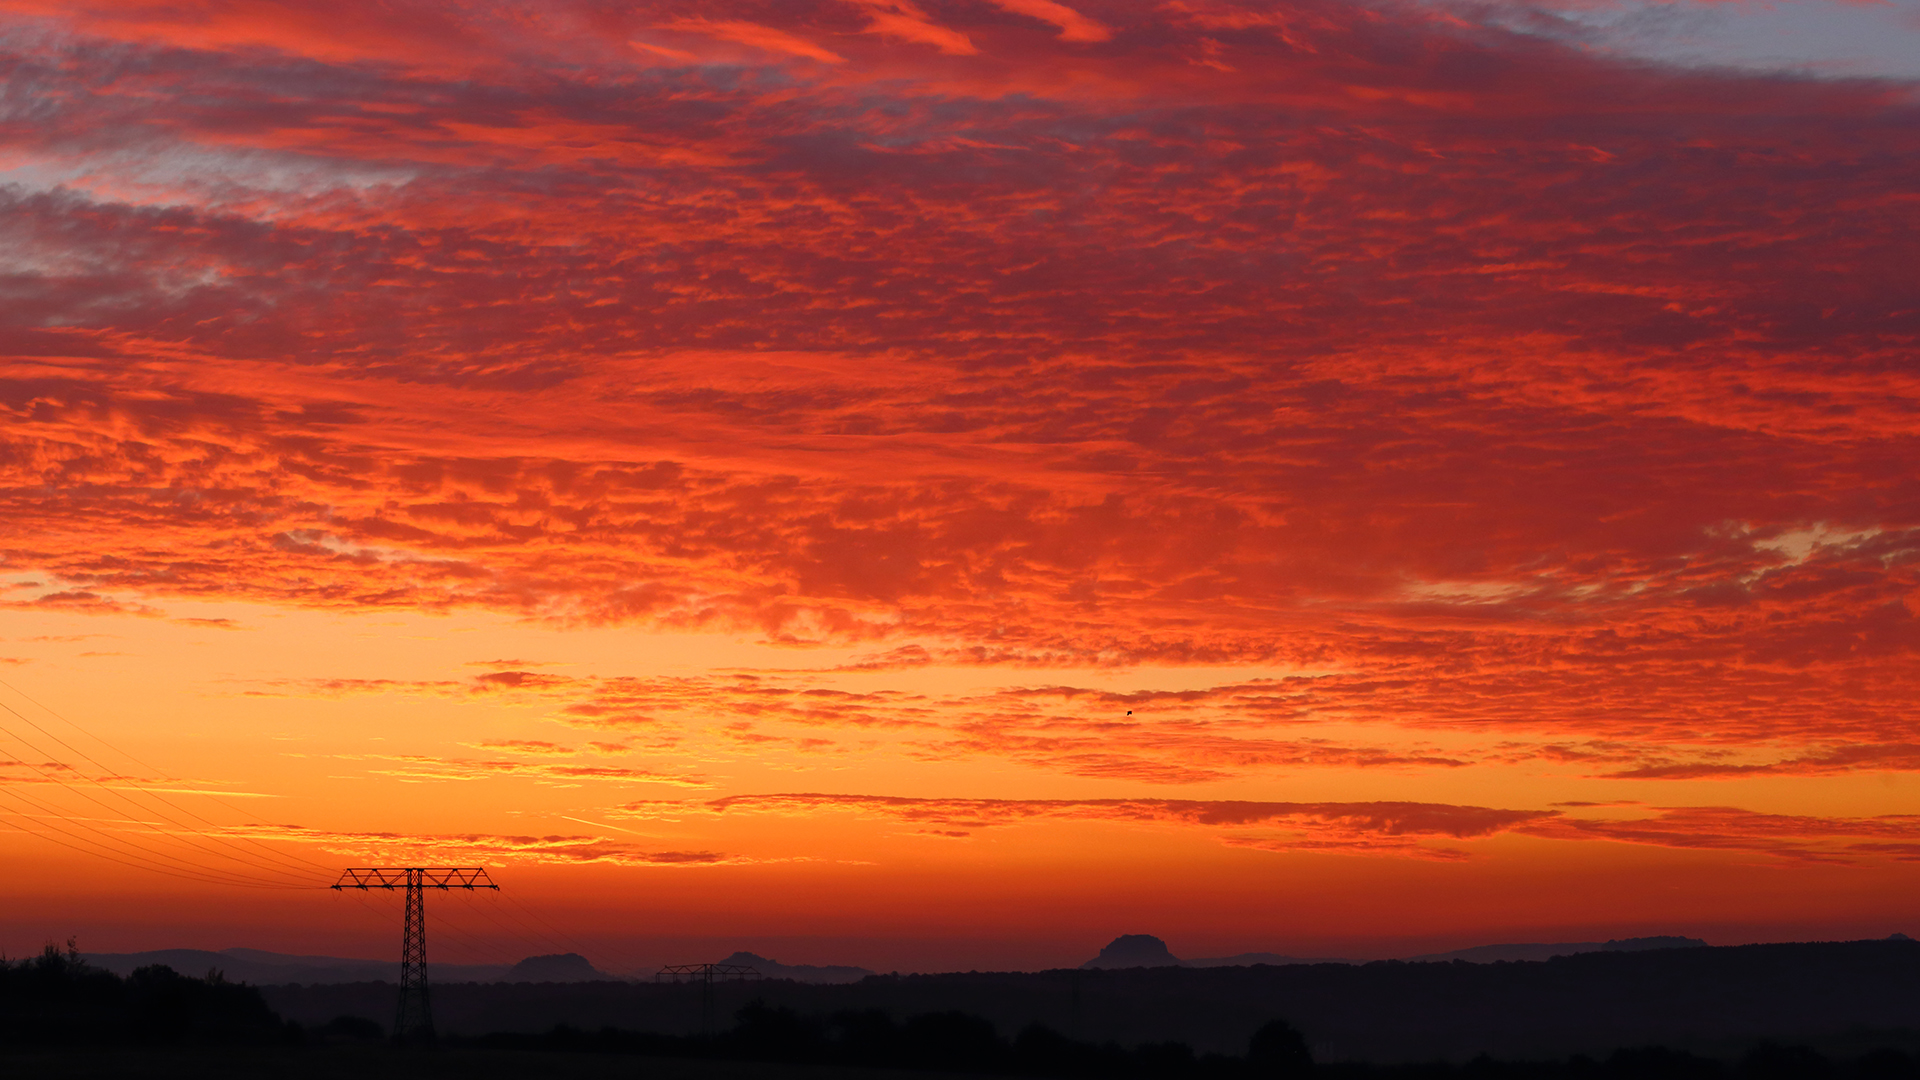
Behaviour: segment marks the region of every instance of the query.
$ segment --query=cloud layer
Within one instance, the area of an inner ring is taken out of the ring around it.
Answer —
[[[1228,845],[1275,851],[1460,859],[1469,854],[1459,843],[1507,834],[1569,842],[1596,841],[1761,855],[1789,862],[1859,862],[1891,858],[1907,862],[1920,856],[1920,814],[1849,818],[1758,813],[1733,807],[1635,807],[1523,810],[1418,802],[1291,803],[1238,800],[1133,799],[983,799],[784,793],[730,796],[705,801],[645,800],[620,807],[621,815],[643,821],[729,814],[812,817],[823,813],[843,813],[894,821],[933,835],[964,837],[981,830],[1052,821],[1087,821],[1206,830]]]
[[[1079,817],[1185,823],[1244,845],[1423,852],[1501,834],[1818,858],[1905,854],[1905,818],[1680,808],[1615,819],[1411,802],[1100,800],[754,802],[727,785],[726,762],[777,754],[875,771],[968,762],[1133,793],[1325,771],[1406,779],[1493,768],[1671,786],[1915,770],[1920,679],[1920,303],[1914,295],[1920,114],[1911,84],[1653,66],[1586,51],[1507,16],[1409,4],[907,0],[321,5],[305,0],[196,0],[163,6],[0,0],[0,248],[0,606],[10,613],[154,619],[187,602],[248,600],[290,611],[501,613],[545,626],[709,633],[794,647],[796,669],[647,675],[506,662],[408,677],[246,678],[234,694],[408,694],[532,706],[539,726],[477,733],[438,752],[326,750],[369,776],[426,783],[517,777],[541,784],[716,786],[718,811],[859,812],[952,831]],[[579,837],[504,837],[497,849],[559,860],[673,861]],[[1215,676],[1118,691],[1095,674],[1199,667]]]

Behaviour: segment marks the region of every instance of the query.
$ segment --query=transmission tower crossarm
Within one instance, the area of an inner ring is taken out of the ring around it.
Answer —
[[[441,867],[437,868],[407,867],[380,867],[376,868],[347,868],[330,889],[388,889],[431,888],[445,890],[456,889],[498,889],[484,868]]]

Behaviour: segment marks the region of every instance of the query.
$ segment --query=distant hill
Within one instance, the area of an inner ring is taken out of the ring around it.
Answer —
[[[514,965],[504,973],[501,981],[513,982],[556,983],[610,981],[618,977],[599,971],[584,957],[575,953],[544,955],[526,958]]]
[[[1132,934],[1119,936],[1101,950],[1099,955],[1081,965],[1081,970],[1107,970],[1149,967],[1181,967],[1202,968],[1325,963],[1343,963],[1347,961],[1333,958],[1303,958],[1263,952],[1249,952],[1226,957],[1183,959],[1174,956],[1162,940],[1152,935]]]
[[[1118,937],[1101,949],[1099,955],[1081,965],[1082,969],[1120,969],[1181,966],[1181,961],[1171,953],[1162,939],[1148,934],[1127,934]]]
[[[802,983],[821,985],[855,983],[875,973],[862,967],[827,965],[789,965],[745,951],[739,951],[720,961],[726,964],[752,967],[767,978],[787,979]]]
[[[1099,955],[1081,965],[1082,970],[1170,967],[1206,968],[1333,963],[1353,963],[1346,959],[1325,957],[1311,958],[1252,951],[1227,957],[1184,959],[1175,956],[1160,938],[1142,933],[1119,936],[1102,949]],[[1501,961],[1543,961],[1557,957],[1592,952],[1632,952],[1658,949],[1707,947],[1707,943],[1700,939],[1675,936],[1656,936],[1595,942],[1495,944],[1405,958],[1407,962],[1450,962],[1458,959],[1479,964]]]
[[[1708,947],[1704,940],[1677,936],[1656,936],[1595,942],[1539,944],[1533,943],[1497,944],[1473,947],[1444,953],[1427,954],[1407,958],[1408,962],[1445,962],[1460,960],[1476,963],[1489,963],[1501,961],[1543,961],[1556,957],[1595,952],[1633,952],[1659,949]]]
[[[130,953],[89,953],[82,957],[88,964],[125,976],[141,966],[164,965],[180,973],[200,977],[216,969],[229,981],[257,984],[334,984],[377,981],[394,982],[398,975],[398,961],[283,954],[246,948],[232,948],[223,950],[169,949]],[[508,965],[435,964],[429,971],[435,982],[493,982],[507,976]]]

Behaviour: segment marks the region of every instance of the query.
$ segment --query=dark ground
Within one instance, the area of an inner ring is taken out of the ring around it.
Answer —
[[[1541,962],[1328,964],[1229,968],[879,976],[850,985],[820,986],[777,981],[716,986],[712,1026],[725,1029],[741,1006],[755,998],[811,1016],[878,1008],[897,1017],[954,1010],[986,1017],[1008,1038],[1033,1022],[1093,1043],[1186,1042],[1199,1051],[1240,1055],[1254,1029],[1279,1016],[1301,1029],[1319,1061],[1465,1061],[1483,1053],[1510,1060],[1607,1055],[1617,1048],[1659,1044],[1723,1059],[1737,1058],[1762,1039],[1809,1045],[1835,1057],[1884,1046],[1920,1051],[1920,941],[1858,941],[1584,954]],[[435,1018],[442,1033],[542,1032],[559,1024],[688,1035],[702,1028],[702,999],[697,986],[618,983],[575,984],[442,984],[432,990]],[[288,1018],[311,1026],[348,1013],[390,1023],[396,992],[390,983],[261,987],[269,1006]]]
[[[909,1080],[928,1075],[880,1070],[730,1061],[704,1061],[593,1054],[564,1054],[471,1049],[404,1050],[387,1047],[197,1047],[116,1049],[0,1050],[0,1076],[86,1080],[132,1077],[173,1080],[463,1080],[554,1078],[558,1080]],[[967,1080],[947,1072],[942,1080]]]
[[[396,994],[391,984],[257,987],[150,966],[123,976],[87,966],[72,946],[0,965],[0,1076],[274,1077],[643,1077],[661,1080],[843,1080],[940,1075],[1095,1080],[1920,1080],[1920,942],[1902,940],[1584,954],[1541,962],[1337,964],[879,977],[836,987],[770,980],[714,986],[710,1004],[700,986],[603,982],[436,985],[432,997],[441,1042],[435,1049],[399,1048],[385,1042]]]

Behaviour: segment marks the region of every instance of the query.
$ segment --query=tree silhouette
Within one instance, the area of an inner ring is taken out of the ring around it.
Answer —
[[[1303,1035],[1284,1019],[1274,1019],[1256,1030],[1250,1040],[1247,1060],[1261,1076],[1273,1078],[1305,1076],[1312,1071],[1314,1063],[1310,1050]]]

